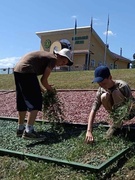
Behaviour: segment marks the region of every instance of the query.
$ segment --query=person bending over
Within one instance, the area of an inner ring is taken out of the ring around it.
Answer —
[[[42,95],[41,91],[43,92],[46,90],[52,91],[53,90],[51,86],[48,82],[48,78],[50,74],[54,67],[58,66],[62,66],[66,65],[69,66],[73,65],[73,63],[71,59],[71,52],[68,48],[64,48],[58,52],[52,53],[44,51],[39,51],[31,52],[23,56],[20,60],[16,65],[14,69],[14,76],[16,88],[16,100],[18,115],[18,122],[17,135],[18,137],[22,137],[26,139],[40,139],[44,138],[40,136],[34,129],[34,124],[38,111],[42,111]],[[26,115],[27,112],[28,113],[26,126],[25,128],[24,122]],[[41,77],[40,82],[38,79],[39,74]]]

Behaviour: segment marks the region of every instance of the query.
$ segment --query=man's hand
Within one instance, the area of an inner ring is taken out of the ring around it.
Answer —
[[[92,131],[87,131],[85,141],[87,143],[92,143],[94,140],[93,136],[91,132]]]

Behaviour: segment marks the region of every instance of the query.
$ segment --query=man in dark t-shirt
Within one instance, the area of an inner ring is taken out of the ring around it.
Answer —
[[[65,48],[58,52],[52,53],[44,51],[39,51],[31,52],[23,56],[20,60],[16,65],[14,69],[14,76],[16,88],[16,99],[18,115],[19,115],[18,120],[17,136],[22,137],[26,139],[35,139],[39,140],[44,138],[39,135],[34,129],[34,124],[38,111],[42,111],[42,95],[41,91],[43,92],[46,90],[50,90],[51,92],[52,88],[50,84],[49,86],[48,79],[48,78],[50,74],[54,67],[67,65],[69,66],[73,65],[73,63],[71,59],[71,53],[69,49]],[[24,125],[24,121],[27,111],[28,113],[26,128]],[[42,75],[40,80],[40,84],[37,77],[38,75]]]

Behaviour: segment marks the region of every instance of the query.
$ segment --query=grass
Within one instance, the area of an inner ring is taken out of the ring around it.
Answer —
[[[38,123],[36,123],[36,129],[44,135],[46,136],[45,140],[37,142],[38,141],[24,140],[25,139],[15,137],[16,127],[16,122],[8,121],[4,120],[0,120],[0,130],[1,134],[0,139],[1,145],[0,143],[0,148],[11,150],[16,150],[20,152],[25,152],[39,155],[43,156],[47,156],[53,158],[61,159],[81,163],[89,163],[89,164],[97,166],[104,162],[109,158],[113,156],[117,153],[123,149],[124,149],[132,144],[131,142],[126,140],[126,138],[118,137],[117,136],[112,139],[112,141],[108,141],[104,139],[104,137],[106,130],[103,126],[94,129],[94,133],[95,141],[93,145],[85,144],[84,140],[86,131],[86,126],[66,125],[63,126],[64,131],[61,133],[52,131],[51,126],[50,124],[46,123],[42,124]],[[9,133],[5,133],[6,130]]]
[[[66,167],[56,166],[58,165],[48,163],[38,162],[31,161],[27,159],[24,161],[19,160],[15,158],[3,157],[0,160],[0,167],[1,165],[0,172],[0,179],[7,180],[89,180],[89,178],[93,177],[93,180],[95,179],[95,177],[94,175],[90,175],[86,172],[81,171],[77,170],[73,170],[72,168]],[[3,164],[4,161],[4,166]],[[37,169],[38,167],[38,171]]]
[[[95,83],[91,83],[93,79],[94,73],[94,71],[73,71],[69,72],[52,72],[50,76],[49,77],[49,83],[53,85],[57,89],[97,89],[98,85]],[[113,79],[121,79],[129,83],[130,87],[133,89],[135,89],[134,72],[135,70],[133,69],[120,69],[118,70],[111,70],[111,73],[113,77]],[[3,90],[13,90],[15,89],[14,80],[13,74],[9,74],[5,75],[6,74],[0,74],[0,89]],[[39,78],[40,80],[40,75]]]
[[[106,129],[102,126],[95,128],[93,132],[95,137],[95,143],[92,145],[86,144],[84,143],[86,126],[81,127],[74,125],[64,126],[65,130],[63,134],[56,134],[51,131],[51,127],[48,123],[44,124],[36,123],[36,128],[39,132],[39,130],[46,135],[47,139],[40,142],[28,140],[27,141],[20,138],[15,137],[16,122],[10,121],[0,120],[0,133],[1,131],[0,140],[0,148],[5,148],[9,150],[16,150],[22,152],[39,155],[43,155],[58,159],[72,161],[97,166],[107,161],[111,157],[123,149],[131,145],[132,143],[122,136],[115,136],[111,141],[103,139]],[[71,179],[75,180],[79,179],[83,180],[90,179],[104,178],[105,171],[99,174],[96,174],[89,171],[79,170],[63,165],[61,166],[51,163],[47,163],[42,161],[38,162],[32,161],[27,158],[23,161],[16,158],[10,158],[5,156],[0,158],[0,179],[29,180],[47,179],[54,180]],[[134,165],[131,160],[128,165],[129,169],[134,169]],[[110,175],[111,167],[107,167],[108,175]],[[5,134],[5,130],[9,132]],[[114,165],[117,166],[117,164]]]
[[[29,180],[33,179],[36,180],[40,179],[51,180],[64,180],[62,179],[71,180],[85,180],[89,179],[93,180],[98,179],[110,179],[114,180],[125,179],[135,179],[135,156],[133,153],[132,158],[127,159],[126,164],[122,163],[111,173],[106,172],[98,177],[90,172],[86,172],[73,169],[69,167],[63,166],[58,166],[54,164],[41,162],[36,162],[26,159],[24,161],[14,158],[4,157],[0,157],[0,179],[13,180],[11,179],[18,180]],[[55,89],[96,89],[98,88],[97,84],[91,84],[93,77],[94,71],[75,71],[73,72],[52,72],[49,78],[49,83],[54,85]],[[112,75],[114,79],[121,79],[125,81],[130,85],[131,89],[135,89],[134,73],[134,69],[122,69],[120,70],[111,70]],[[13,74],[8,75],[0,75],[0,90],[15,90]],[[76,155],[78,160],[82,155],[81,149],[87,151],[87,147],[83,143],[81,148],[79,148],[84,138],[84,134],[82,134],[81,139],[78,139],[78,143],[74,144],[78,147],[77,151],[73,150],[71,154],[65,158],[74,159]],[[99,140],[97,144],[93,148],[99,152],[103,152],[102,150],[104,147],[110,152],[108,147],[107,149],[107,142]],[[100,139],[100,133],[95,136]],[[65,152],[68,152],[68,145],[65,149]],[[118,146],[121,141],[116,141]],[[10,138],[7,136],[8,142],[10,142]],[[76,140],[71,138],[71,139],[72,143]],[[15,138],[12,144],[16,143]],[[59,153],[54,151],[54,155]],[[99,158],[96,154],[94,158]],[[56,148],[59,146],[56,142]],[[97,148],[99,147],[100,144],[101,150]],[[117,148],[115,145],[115,151]],[[87,159],[87,155],[85,158]],[[65,142],[68,143],[68,141]],[[38,166],[38,171],[37,169]],[[118,169],[119,166],[119,171]]]

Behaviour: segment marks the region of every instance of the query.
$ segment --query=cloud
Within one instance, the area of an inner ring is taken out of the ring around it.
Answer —
[[[116,34],[109,30],[108,31],[108,35],[111,36],[115,36]],[[107,33],[107,31],[106,31],[102,34],[106,35]]]
[[[77,17],[78,16],[74,15],[70,18],[76,19]]]
[[[8,58],[0,59],[0,69],[5,68],[13,68],[19,60],[21,57],[6,57]]]
[[[101,20],[97,18],[93,18],[93,25],[96,26],[103,26],[104,24],[104,23],[100,21]]]

